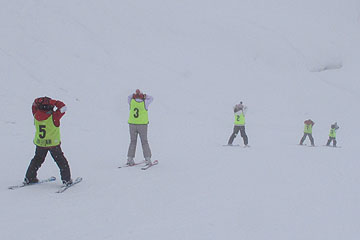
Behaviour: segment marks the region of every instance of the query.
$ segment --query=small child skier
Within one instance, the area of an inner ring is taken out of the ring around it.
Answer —
[[[129,119],[128,118],[130,137],[130,143],[128,151],[127,160],[127,165],[131,166],[135,165],[134,159],[136,150],[137,140],[138,136],[140,136],[143,152],[143,157],[144,155],[146,165],[150,166],[152,165],[151,156],[152,156],[148,141],[148,123],[149,125],[148,109],[153,100],[152,96],[142,93],[138,88],[135,93],[128,96],[128,103],[130,108]]]
[[[32,111],[34,118],[34,123],[36,131],[34,141],[33,141],[36,146],[35,156],[31,161],[25,175],[24,183],[27,184],[37,183],[39,181],[37,177],[37,172],[45,160],[47,154],[49,151],[60,170],[61,179],[64,185],[71,185],[72,183],[69,164],[63,153],[61,148],[60,131],[60,120],[64,115],[67,109],[65,104],[61,101],[52,99],[48,97],[41,97],[35,99],[32,105]]]
[[[244,104],[243,106],[243,102],[240,102],[240,104],[236,104],[233,109],[235,118],[233,132],[230,137],[228,141],[228,146],[230,146],[232,145],[234,140],[238,134],[240,132],[242,139],[243,137],[244,146],[247,147],[248,147],[248,137],[245,131],[245,116],[247,109],[247,108]]]
[[[329,136],[329,138],[327,142],[326,146],[330,146],[330,145],[333,140],[333,147],[336,147],[337,142],[336,139],[336,130],[340,129],[339,128],[339,125],[338,127],[337,122],[335,122],[335,123],[331,125]]]
[[[308,136],[310,140],[311,144],[311,146],[315,146],[314,141],[314,139],[312,135],[312,127],[313,127],[315,123],[310,119],[304,121],[305,126],[304,127],[304,134],[299,144],[302,145],[306,138]]]

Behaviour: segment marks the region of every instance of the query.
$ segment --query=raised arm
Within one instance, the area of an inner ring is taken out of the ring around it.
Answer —
[[[67,110],[67,106],[61,101],[52,99],[51,101],[50,99],[50,104],[56,107],[56,109],[53,113],[53,121],[56,127],[60,126],[60,120],[64,115]]]
[[[152,103],[153,99],[153,97],[149,95],[145,95],[145,101],[144,99],[145,103],[145,108],[148,110],[149,105]]]

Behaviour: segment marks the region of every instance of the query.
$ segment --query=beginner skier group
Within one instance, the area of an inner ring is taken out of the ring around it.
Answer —
[[[236,137],[240,131],[242,139],[243,137],[244,147],[248,147],[248,137],[245,131],[245,116],[247,109],[247,107],[242,103],[244,102],[240,102],[240,104],[236,104],[233,109],[234,111],[235,118],[233,132],[230,137],[226,146],[233,146],[233,142]],[[312,135],[312,129],[315,123],[310,119],[308,119],[304,121],[304,134],[300,141],[299,145],[303,145],[304,142],[307,137],[309,137],[311,145],[311,146],[315,146],[314,139]],[[337,147],[336,134],[336,132],[339,128],[336,121],[335,123],[331,124],[330,129],[329,138],[326,144],[326,146],[330,146],[331,143],[333,143],[333,147]]]
[[[35,184],[40,182],[37,177],[37,173],[39,169],[44,162],[47,154],[49,151],[60,171],[61,179],[64,186],[68,187],[82,180],[81,179],[74,182],[71,177],[69,164],[61,148],[60,129],[60,120],[64,115],[67,109],[65,104],[62,101],[49,98],[50,97],[40,97],[35,99],[32,105],[32,111],[34,119],[35,131],[35,136],[33,141],[36,147],[34,156],[29,165],[25,175],[23,185],[28,185]],[[130,136],[130,143],[127,156],[127,166],[135,166],[134,160],[138,136],[140,136],[144,159],[145,169],[158,162],[151,162],[151,152],[147,136],[149,119],[148,116],[148,110],[149,106],[153,100],[152,96],[142,93],[138,88],[134,93],[128,96],[128,100],[130,111],[128,120]]]
[[[64,187],[73,185],[75,183],[72,179],[69,164],[63,153],[61,148],[60,129],[60,121],[66,112],[66,106],[62,101],[49,98],[50,97],[40,97],[35,99],[32,105],[32,111],[34,119],[35,131],[35,136],[33,141],[36,147],[34,156],[30,163],[26,172],[23,184],[28,185],[38,183],[37,173],[39,169],[44,162],[47,154],[49,151],[60,171],[61,179]],[[133,166],[138,164],[134,162],[138,136],[140,137],[143,153],[145,168],[146,169],[157,163],[157,161],[151,162],[152,155],[147,136],[149,119],[148,113],[149,105],[153,102],[153,97],[143,93],[138,89],[134,93],[128,96],[129,112],[128,125],[129,123],[130,142],[128,150],[126,166]],[[233,107],[235,118],[233,131],[226,146],[232,146],[234,140],[239,133],[243,139],[244,147],[248,147],[248,137],[245,130],[245,115],[247,111],[247,107],[241,102]],[[310,119],[304,121],[304,134],[300,141],[302,146],[307,136],[310,138],[311,146],[315,146],[314,139],[312,135],[312,129],[315,123]],[[339,127],[337,123],[331,124],[329,138],[325,146],[330,146],[331,141],[336,148],[336,131]]]
[[[315,123],[310,119],[308,119],[304,121],[304,134],[300,141],[299,145],[303,145],[304,141],[305,141],[306,137],[309,137],[311,145],[311,146],[315,146],[314,139],[312,135],[312,129]],[[331,123],[330,129],[329,138],[326,144],[326,146],[330,146],[331,142],[333,143],[333,147],[337,147],[336,135],[336,131],[340,128],[339,127],[337,124],[337,122],[336,122],[332,124]]]

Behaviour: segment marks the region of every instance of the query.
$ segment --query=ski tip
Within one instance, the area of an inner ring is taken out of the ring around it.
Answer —
[[[75,177],[75,182],[81,182],[82,181],[82,177],[77,177],[76,179]]]
[[[147,166],[141,168],[141,170],[146,170],[152,167],[153,166],[157,165],[158,164],[158,160],[154,160],[151,165],[147,165]]]

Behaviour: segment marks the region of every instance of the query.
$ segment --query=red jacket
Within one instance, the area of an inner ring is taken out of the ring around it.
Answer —
[[[314,122],[310,119],[307,120],[306,121],[305,119],[304,124],[308,125],[312,125],[312,126],[316,123]]]
[[[53,118],[53,121],[55,126],[58,127],[60,126],[60,120],[63,116],[65,113],[65,107],[64,109],[65,105],[63,102],[56,100],[50,100],[50,104],[56,107],[57,108],[56,111],[47,111],[39,110],[36,103],[37,99],[35,99],[32,105],[32,111],[33,115],[36,120],[41,121],[48,119],[52,114]],[[62,109],[63,107],[63,110],[60,109]]]

